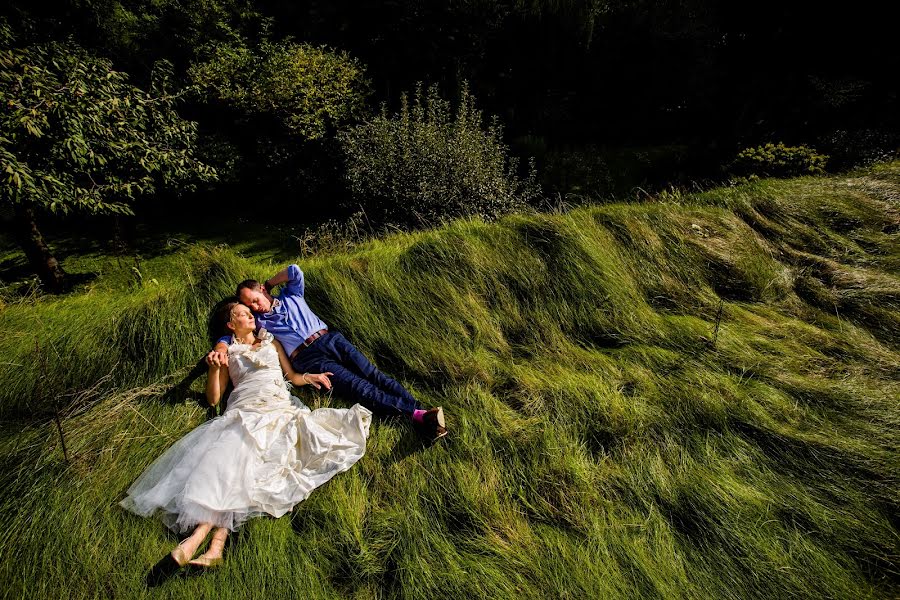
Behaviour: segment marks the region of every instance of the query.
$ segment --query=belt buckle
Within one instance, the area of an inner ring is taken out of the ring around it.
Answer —
[[[302,343],[302,346],[305,348],[310,346],[320,337],[325,334],[320,330],[313,333],[308,339],[311,338],[308,343],[305,339]],[[327,330],[324,331],[327,333]]]

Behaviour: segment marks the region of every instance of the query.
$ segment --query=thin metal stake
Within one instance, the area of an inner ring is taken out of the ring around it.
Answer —
[[[54,400],[54,421],[56,425],[61,442],[61,446],[65,461],[68,462],[69,460],[59,413],[59,399]],[[46,362],[46,358],[45,354],[41,352],[41,348],[37,339],[35,339],[35,350],[38,356],[38,360],[41,366],[41,373],[47,373]],[[34,392],[39,404],[43,404],[44,396],[43,383],[40,377],[37,383],[37,388]]]
[[[714,330],[714,335],[712,343],[713,348],[715,348],[717,341],[717,337],[720,325],[724,302],[721,298],[717,314]]]
[[[63,432],[59,415],[58,407],[55,411],[54,419],[57,426],[58,432],[60,437],[62,450],[64,457],[64,461],[68,462],[68,458],[67,449],[65,444]]]

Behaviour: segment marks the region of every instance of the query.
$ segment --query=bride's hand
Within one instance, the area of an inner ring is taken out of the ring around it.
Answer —
[[[213,350],[207,354],[206,359],[206,364],[210,366],[228,366],[228,356],[226,352],[217,351]]]
[[[334,374],[330,372],[324,372],[326,373],[312,374],[304,374],[304,379],[311,385],[320,390],[323,385],[328,390],[330,390],[332,386],[329,376]]]

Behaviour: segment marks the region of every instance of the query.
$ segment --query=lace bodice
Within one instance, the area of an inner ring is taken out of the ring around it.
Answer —
[[[229,363],[229,373],[235,388],[229,399],[228,410],[242,405],[244,399],[253,400],[255,406],[270,400],[289,401],[288,385],[281,370],[277,349],[274,344],[274,336],[263,329],[259,333],[260,344],[256,346],[236,342],[233,337],[228,349]]]

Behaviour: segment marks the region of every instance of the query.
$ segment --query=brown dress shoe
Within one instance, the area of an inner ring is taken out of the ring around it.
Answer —
[[[446,426],[442,407],[437,407],[426,411],[419,429],[422,435],[426,437],[432,442],[444,437],[448,434],[448,430]]]

